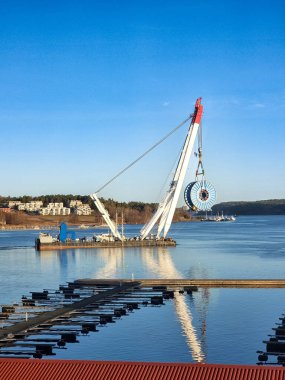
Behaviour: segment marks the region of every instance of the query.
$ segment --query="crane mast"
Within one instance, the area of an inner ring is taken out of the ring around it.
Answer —
[[[150,234],[156,223],[158,223],[158,228],[156,236],[156,239],[166,238],[168,232],[170,228],[178,201],[189,163],[194,144],[199,128],[203,111],[203,107],[201,103],[201,98],[197,98],[195,105],[194,112],[188,119],[191,117],[191,121],[185,140],[184,144],[176,169],[173,179],[168,190],[160,203],[156,212],[147,224],[140,230],[140,240],[144,240]],[[115,239],[122,241],[124,241],[123,231],[121,235],[116,224],[112,221],[108,212],[96,193],[90,195],[98,210],[110,229]],[[144,153],[139,159],[145,155]],[[134,163],[138,161],[137,159]]]
[[[199,128],[203,111],[203,107],[201,103],[201,98],[198,98],[195,104],[194,112],[191,121],[185,141],[173,179],[170,185],[170,187],[155,213],[151,219],[141,230],[141,240],[145,239],[150,233],[154,226],[159,221],[156,239],[161,239],[161,233],[164,239],[166,237],[171,225],[181,190],[189,163],[194,144]]]

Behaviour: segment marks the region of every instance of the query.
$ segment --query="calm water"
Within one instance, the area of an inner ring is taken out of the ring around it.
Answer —
[[[60,284],[80,278],[184,278],[284,278],[285,250],[285,216],[265,216],[261,217],[239,217],[235,223],[178,223],[173,226],[171,235],[176,239],[178,244],[176,248],[96,249],[56,251],[39,253],[34,251],[33,242],[39,231],[0,232],[0,273],[1,277],[0,300],[1,304],[19,301],[21,295],[46,288],[56,288]],[[285,290],[281,289],[202,289],[191,297],[187,295],[178,295],[174,301],[166,301],[165,305],[159,308],[143,308],[115,323],[101,329],[99,333],[80,338],[80,344],[68,345],[68,350],[58,350],[55,358],[161,361],[179,361],[188,362],[205,361],[209,363],[243,363],[254,364],[257,358],[256,350],[265,348],[262,342],[284,311]],[[129,226],[126,231],[132,235],[139,230],[139,226]],[[80,236],[92,235],[94,231],[82,230],[76,233]]]

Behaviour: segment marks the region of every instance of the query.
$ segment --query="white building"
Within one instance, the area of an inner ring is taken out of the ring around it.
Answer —
[[[17,205],[18,210],[21,211],[25,211],[25,206],[26,208],[25,203],[21,203]]]
[[[50,203],[46,206],[49,208],[63,208],[64,206],[63,207],[63,202],[57,202],[53,203]]]
[[[35,212],[39,212],[43,205],[43,202],[41,201],[30,201],[32,202],[22,203],[21,202],[16,206],[18,206],[18,210],[22,211]]]
[[[57,202],[53,203],[50,203],[46,206],[48,207],[43,208],[40,210],[40,214],[45,215],[70,215],[70,208],[68,208],[64,207],[62,202],[57,203]]]
[[[74,208],[82,205],[82,201],[78,200],[71,200],[69,204],[70,209],[71,208]]]
[[[76,215],[91,215],[92,211],[91,207],[87,204],[84,204],[77,206],[74,211]]]
[[[8,207],[11,208],[16,207],[14,206],[18,206],[23,202],[19,201],[9,201],[8,203]]]

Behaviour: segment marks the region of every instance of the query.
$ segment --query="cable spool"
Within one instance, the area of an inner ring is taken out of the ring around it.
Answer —
[[[193,211],[210,211],[215,202],[216,198],[216,192],[214,186],[209,182],[205,180],[197,181],[189,183],[186,188],[184,193],[184,197],[185,201],[189,208]]]

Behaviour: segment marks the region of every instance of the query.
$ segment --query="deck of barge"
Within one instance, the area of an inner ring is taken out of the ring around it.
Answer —
[[[69,249],[73,249],[100,248],[111,248],[130,247],[134,248],[135,247],[175,247],[176,243],[173,239],[159,240],[134,240],[116,241],[104,242],[82,241],[73,241],[61,242],[59,241],[51,243],[40,243],[39,239],[37,239],[35,244],[36,250],[41,251],[60,250]]]

